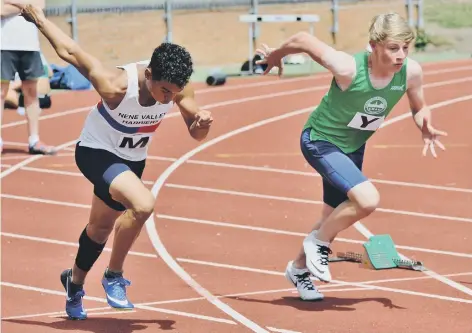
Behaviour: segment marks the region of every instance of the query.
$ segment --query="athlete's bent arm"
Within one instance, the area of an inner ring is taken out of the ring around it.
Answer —
[[[120,84],[119,77],[122,71],[116,68],[110,69],[105,68],[98,59],[84,51],[79,45],[52,22],[46,18],[42,10],[39,6],[11,3],[22,10],[21,15],[28,21],[36,25],[38,29],[49,41],[60,58],[72,65],[76,67],[81,74],[88,78],[101,97],[105,99],[108,103],[113,102],[117,99],[121,99],[126,89],[126,85]]]
[[[353,56],[341,51],[336,50],[311,34],[302,31],[295,34],[287,39],[280,47],[265,54],[259,49],[258,51],[269,58],[267,63],[272,66],[281,61],[283,57],[291,54],[304,53],[308,54],[312,59],[331,72],[335,76],[337,80],[352,80],[355,74],[356,68],[355,60]]]
[[[418,128],[421,129],[423,125],[424,118],[430,119],[431,115],[431,111],[427,105],[424,97],[423,82],[423,75],[422,70],[419,64],[415,61],[411,59],[408,59],[408,70],[407,74],[408,78],[407,90],[406,91],[409,103],[413,118]]]
[[[411,59],[408,59],[408,69],[407,73],[408,79],[408,86],[406,92],[414,121],[417,127],[421,130],[423,139],[425,143],[423,151],[424,156],[429,148],[432,154],[436,157],[436,154],[434,150],[434,144],[444,150],[445,148],[437,138],[439,136],[446,136],[448,133],[437,130],[432,126],[431,110],[425,101],[423,87],[423,74],[421,66],[415,61]]]
[[[187,85],[176,97],[175,101],[178,106],[182,116],[186,124],[190,134],[194,139],[200,141],[206,138],[213,120],[210,111],[200,110],[195,100],[195,95],[193,87],[191,85]]]

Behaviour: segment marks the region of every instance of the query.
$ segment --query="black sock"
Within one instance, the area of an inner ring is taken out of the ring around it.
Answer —
[[[71,281],[70,286],[69,293],[70,295],[74,295],[79,291],[83,289],[83,284],[76,284]]]
[[[115,272],[111,271],[107,268],[104,274],[105,277],[108,278],[116,278],[124,276],[122,272]]]

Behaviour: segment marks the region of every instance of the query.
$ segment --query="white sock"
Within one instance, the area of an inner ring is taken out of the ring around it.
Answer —
[[[29,146],[31,147],[35,145],[39,140],[39,136],[37,135],[31,135],[29,138]]]
[[[26,115],[25,114],[25,108],[23,107],[18,107],[17,109],[17,113],[22,116]]]
[[[328,247],[330,246],[330,242],[327,242],[321,241],[316,238],[315,239],[316,244]]]
[[[292,262],[291,268],[293,273],[296,274],[302,274],[304,273],[309,269],[305,268],[299,268],[295,267],[294,263]]]

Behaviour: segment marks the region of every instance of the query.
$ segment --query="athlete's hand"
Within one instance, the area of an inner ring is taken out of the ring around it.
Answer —
[[[256,49],[255,53],[263,57],[263,59],[256,61],[256,64],[267,64],[267,67],[263,74],[264,75],[269,74],[273,67],[278,67],[278,74],[280,77],[283,73],[283,60],[282,62],[283,56],[278,52],[273,52],[277,49],[273,48],[269,48],[266,44],[262,44],[261,48]]]
[[[423,125],[421,129],[423,141],[424,141],[423,156],[427,156],[426,155],[429,149],[432,155],[436,158],[437,156],[435,149],[436,144],[440,149],[445,150],[444,145],[439,141],[438,137],[443,136],[447,136],[446,132],[435,129],[431,124],[429,119],[425,117],[423,120]]]
[[[211,125],[213,121],[213,119],[210,111],[202,110],[198,112],[195,117],[194,126],[196,128],[209,128]]]
[[[4,2],[12,5],[20,9],[20,15],[24,17],[27,21],[32,23],[38,26],[40,22],[45,20],[45,16],[43,11],[41,7],[24,2],[20,1],[8,1],[8,0]]]

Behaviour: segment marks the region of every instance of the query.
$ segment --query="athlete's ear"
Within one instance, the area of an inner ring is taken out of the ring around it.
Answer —
[[[152,72],[150,68],[148,66],[145,70],[145,78],[148,80],[152,80]]]
[[[376,43],[373,41],[369,41],[369,45],[371,49],[371,50],[375,49]]]

